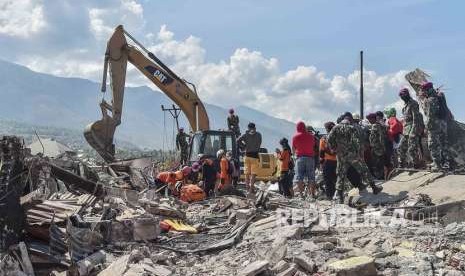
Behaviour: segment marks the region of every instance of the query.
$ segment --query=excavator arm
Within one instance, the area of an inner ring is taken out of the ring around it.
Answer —
[[[105,56],[103,82],[102,83],[102,92],[106,91],[106,78],[108,68],[111,82],[112,96],[111,104],[102,99],[100,106],[102,113],[102,119],[88,125],[84,131],[84,135],[89,144],[94,148],[106,162],[114,162],[115,146],[113,142],[116,127],[121,124],[123,102],[124,96],[125,81],[128,61],[132,64],[150,80],[176,104],[179,106],[189,121],[190,126],[193,131],[205,130],[209,130],[209,122],[208,115],[204,106],[196,92],[192,91],[185,81],[180,78],[165,65],[152,53],[146,49],[129,34],[120,25],[115,30],[108,42]],[[144,55],[139,49],[134,46],[127,43],[126,36],[135,42],[148,56]]]

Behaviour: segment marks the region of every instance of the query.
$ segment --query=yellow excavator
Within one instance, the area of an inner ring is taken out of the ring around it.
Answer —
[[[105,56],[103,78],[101,91],[106,92],[106,79],[109,70],[112,93],[112,99],[111,104],[104,100],[100,104],[103,118],[89,125],[84,130],[84,135],[87,141],[99,154],[107,162],[115,162],[115,155],[114,134],[117,126],[121,124],[122,112],[126,74],[128,61],[132,64],[164,93],[182,110],[189,122],[191,128],[194,133],[190,141],[189,156],[189,162],[193,163],[198,160],[200,153],[216,159],[216,152],[220,149],[232,152],[235,159],[241,160],[234,133],[230,131],[210,130],[208,114],[204,105],[198,96],[194,85],[179,77],[132,36],[120,24],[115,30],[108,42]],[[263,180],[273,180],[276,169],[276,159],[273,154],[260,153],[260,167],[257,178]],[[126,37],[132,40],[138,47],[128,44]]]

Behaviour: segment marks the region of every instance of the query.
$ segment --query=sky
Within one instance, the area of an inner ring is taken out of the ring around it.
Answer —
[[[96,81],[101,81],[106,40],[119,23],[182,77],[196,84],[199,94],[204,101],[225,107],[245,105],[290,121],[303,120],[320,127],[324,121],[333,120],[343,111],[358,111],[359,69],[359,51],[364,50],[365,68],[365,110],[369,112],[383,109],[388,106],[402,107],[397,96],[398,90],[407,85],[404,77],[405,73],[418,67],[429,73],[435,85],[442,86],[451,109],[458,120],[465,121],[464,97],[465,87],[464,69],[465,59],[465,1],[403,0],[382,1],[378,0],[299,0],[291,1],[257,0],[216,1],[212,0],[193,1],[115,0],[0,0],[0,58],[26,66],[34,70],[59,76],[87,78]],[[129,67],[127,85],[146,85],[155,89],[135,68]]]

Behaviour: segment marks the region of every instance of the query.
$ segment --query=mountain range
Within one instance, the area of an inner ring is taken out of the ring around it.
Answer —
[[[100,84],[86,79],[59,77],[47,74],[35,72],[24,66],[0,60],[0,119],[4,121],[0,126],[9,126],[0,128],[0,134],[22,134],[27,127],[40,126],[55,129],[63,128],[72,134],[81,133],[86,125],[101,118],[99,103],[104,95],[100,92]],[[130,143],[140,148],[169,150],[174,148],[174,121],[171,116],[161,110],[161,105],[171,106],[172,102],[167,96],[146,86],[139,87],[126,87],[124,103],[122,123],[117,129],[116,140],[121,141],[120,145]],[[257,130],[262,133],[264,146],[271,150],[278,146],[279,139],[291,136],[295,128],[293,123],[272,116],[245,106],[237,106],[235,109],[240,118],[241,131],[245,130],[247,122],[256,122]],[[222,129],[226,128],[227,109],[210,103],[204,103],[208,112],[212,129]],[[181,115],[179,124],[188,128],[187,120]],[[84,144],[84,137],[78,137],[77,140],[82,139]],[[13,126],[20,126],[20,131]],[[111,98],[110,92],[106,97]]]

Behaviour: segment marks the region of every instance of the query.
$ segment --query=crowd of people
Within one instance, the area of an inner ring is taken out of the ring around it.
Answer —
[[[359,115],[346,112],[339,116],[335,122],[327,122],[323,125],[327,134],[321,135],[310,126],[306,126],[304,122],[298,122],[290,144],[288,138],[282,138],[279,142],[280,146],[275,152],[278,161],[279,193],[287,197],[292,197],[298,194],[303,197],[324,197],[343,203],[345,191],[348,183],[359,189],[360,193],[366,193],[369,186],[374,194],[382,192],[382,187],[377,185],[375,180],[388,180],[391,171],[398,167],[414,169],[449,170],[451,161],[447,141],[447,124],[452,118],[443,94],[429,82],[422,84],[420,96],[424,99],[422,106],[426,120],[424,120],[419,104],[411,95],[407,88],[402,88],[398,94],[404,103],[401,119],[397,119],[396,108],[389,108],[369,114],[363,119]],[[200,156],[199,161],[176,172],[163,172],[158,175],[156,181],[158,185],[166,184],[173,194],[183,194],[182,190],[188,187],[196,196],[203,198],[230,190],[238,181],[240,176],[239,161],[234,159],[232,153],[219,149],[216,157],[208,156]],[[241,135],[238,117],[231,108],[227,121],[228,129],[236,135],[238,147],[243,151],[244,180],[248,194],[254,194],[262,138],[254,123],[249,123],[246,132]],[[426,166],[426,152],[422,146],[422,137],[427,137],[427,143],[432,163]],[[179,148],[187,147],[186,136],[181,129],[177,143]],[[321,173],[323,181],[317,184],[315,177],[317,169]],[[200,180],[200,185],[195,189],[188,183],[196,183]],[[180,158],[187,160],[185,152]]]

